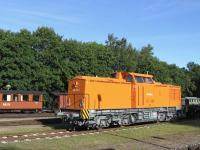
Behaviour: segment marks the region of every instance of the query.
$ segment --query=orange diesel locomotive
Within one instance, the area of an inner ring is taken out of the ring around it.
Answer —
[[[66,112],[59,112],[58,115],[63,115],[68,125],[75,127],[79,126],[94,127],[107,127],[113,125],[126,125],[133,124],[137,122],[158,121],[162,121],[169,120],[175,117],[178,111],[181,110],[181,90],[180,86],[171,85],[158,83],[153,80],[153,76],[148,74],[143,74],[123,72],[118,72],[114,74],[114,78],[107,78],[84,76],[78,76],[69,81],[68,88],[68,94],[63,94],[59,95],[59,107]]]

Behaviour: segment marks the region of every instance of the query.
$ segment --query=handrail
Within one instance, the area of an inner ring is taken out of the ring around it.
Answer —
[[[66,94],[66,96],[70,96],[68,97],[73,98],[69,100],[73,102],[70,103],[70,105],[67,105],[67,101],[68,99],[65,98],[67,97],[64,97],[63,102],[64,108],[70,108],[71,107],[76,108],[76,105],[80,103],[79,99],[76,99],[76,96],[82,96],[86,97],[84,100],[83,108],[87,108],[85,107],[89,108],[90,102],[89,104],[90,100],[89,94]],[[88,103],[88,106],[86,106],[86,105],[86,101],[88,101],[87,105]]]

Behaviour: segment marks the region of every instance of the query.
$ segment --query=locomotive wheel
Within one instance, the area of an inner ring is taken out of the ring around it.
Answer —
[[[102,119],[100,122],[100,123],[99,127],[102,128],[106,128],[110,126],[110,125],[107,119]]]
[[[159,113],[158,116],[157,120],[160,122],[167,120],[166,119],[166,114],[164,113]]]
[[[130,114],[130,123],[133,124],[136,122],[136,117],[133,113],[131,116]]]
[[[91,128],[91,129],[96,130],[100,129],[99,128],[97,124],[93,124]]]

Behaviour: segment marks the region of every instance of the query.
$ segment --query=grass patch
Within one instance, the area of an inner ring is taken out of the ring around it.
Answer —
[[[194,121],[175,123],[168,123],[163,125],[161,124],[154,125],[150,125],[149,124],[150,128],[144,128],[138,129],[130,128],[126,130],[122,130],[113,132],[109,131],[109,132],[92,135],[87,135],[83,136],[71,137],[59,139],[48,140],[44,140],[28,142],[17,143],[0,145],[0,149],[5,149],[5,150],[9,149],[14,150],[42,150],[46,149],[51,150],[66,150],[76,149],[98,149],[103,146],[107,145],[107,147],[111,146],[115,146],[116,147],[117,145],[134,141],[134,139],[140,139],[147,138],[153,136],[158,136],[160,137],[168,135],[181,134],[185,134],[189,133],[194,135],[200,134],[200,120],[192,120]]]
[[[4,128],[0,127],[0,135],[9,135],[22,134],[26,134],[36,132],[43,132],[52,130],[57,129],[65,129],[64,126],[65,125],[59,124],[57,125],[48,126],[44,125],[26,125],[20,126],[2,127]]]
[[[132,139],[137,138],[135,139],[140,139],[147,138],[153,136],[164,136],[176,134],[188,133],[192,133],[200,134],[200,120],[193,120],[195,121],[191,121],[176,123],[170,123],[154,125],[150,125],[149,128],[135,129],[137,130],[131,129],[130,129],[123,131],[118,131],[112,134],[114,135],[123,137],[128,139],[128,138]]]

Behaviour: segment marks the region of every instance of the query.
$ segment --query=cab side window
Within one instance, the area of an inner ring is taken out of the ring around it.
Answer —
[[[148,77],[135,76],[135,79],[137,83],[146,83],[150,84],[154,83],[152,78]]]
[[[153,82],[152,78],[148,77],[146,77],[144,79],[146,84],[147,83],[153,83]]]
[[[135,79],[137,83],[144,83],[144,81],[143,77],[137,76],[136,75]]]
[[[125,78],[127,82],[133,82],[133,77],[131,75],[127,75],[129,76],[125,76],[127,77]]]

